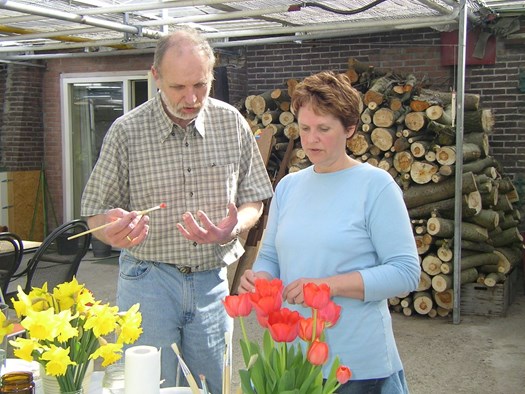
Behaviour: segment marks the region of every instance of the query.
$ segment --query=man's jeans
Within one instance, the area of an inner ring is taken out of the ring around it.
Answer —
[[[173,265],[155,262],[137,260],[124,249],[120,257],[120,268],[117,293],[117,303],[121,311],[125,311],[135,303],[140,303],[140,311],[143,317],[142,326],[144,331],[137,342],[132,345],[150,345],[161,349],[163,387],[177,386],[176,377],[180,376],[180,385],[187,385],[183,376],[177,369],[176,355],[170,346],[176,342],[186,363],[197,382],[200,374],[204,374],[211,393],[222,393],[222,369],[225,332],[233,330],[233,320],[226,314],[222,301],[229,293],[226,268],[183,274]]]

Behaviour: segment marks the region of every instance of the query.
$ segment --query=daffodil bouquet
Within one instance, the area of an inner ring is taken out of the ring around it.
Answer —
[[[142,317],[137,303],[126,312],[119,313],[118,307],[96,301],[91,292],[74,278],[71,282],[66,282],[58,285],[50,292],[47,288],[47,283],[40,288],[34,288],[26,295],[19,285],[17,297],[12,299],[14,308],[21,324],[27,333],[25,338],[20,337],[10,341],[16,357],[29,361],[36,361],[44,367],[47,375],[56,377],[61,391],[66,392],[80,390],[90,360],[102,357],[102,366],[107,366],[117,361],[122,357],[123,345],[135,342],[142,333]],[[116,340],[113,342],[106,341],[109,335]]]
[[[341,308],[330,299],[330,289],[326,284],[318,285],[310,283],[303,285],[304,304],[310,308],[313,316],[305,318],[298,312],[282,307],[282,297],[283,285],[281,280],[256,279],[254,292],[226,297],[223,303],[228,314],[232,317],[239,319],[243,337],[240,342],[246,369],[239,371],[242,392],[246,394],[281,394],[285,393],[330,394],[351,378],[351,372],[348,367],[340,365],[338,357],[334,359],[328,376],[324,380],[322,369],[327,362],[329,353],[328,345],[325,341],[325,330],[335,324],[339,319]],[[248,339],[243,318],[251,313],[252,309],[255,310],[258,322],[264,329],[262,347]]]

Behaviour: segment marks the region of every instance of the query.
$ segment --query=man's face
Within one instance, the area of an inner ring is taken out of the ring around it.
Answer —
[[[160,65],[159,69],[152,68],[153,75],[155,79],[157,87],[161,92],[163,101],[168,114],[173,121],[184,127],[192,120],[196,118],[207,98],[211,88],[211,71],[209,67],[208,59],[203,55],[187,49],[180,51],[170,48],[166,53]]]

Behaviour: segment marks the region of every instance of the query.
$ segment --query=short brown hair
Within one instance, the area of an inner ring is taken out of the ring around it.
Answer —
[[[331,71],[323,71],[306,78],[296,86],[292,95],[291,104],[291,109],[293,113],[297,115],[300,108],[310,103],[314,111],[318,114],[330,114],[339,119],[345,128],[358,125],[360,115],[360,106],[361,100],[359,92],[351,86],[349,78],[344,74],[337,74]]]

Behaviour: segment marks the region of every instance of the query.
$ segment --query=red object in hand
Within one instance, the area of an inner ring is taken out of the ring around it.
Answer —
[[[320,338],[322,332],[324,328],[324,320],[318,317],[316,321],[315,339],[313,336],[314,318],[304,318],[300,320],[299,325],[299,337],[305,341],[310,342]]]

